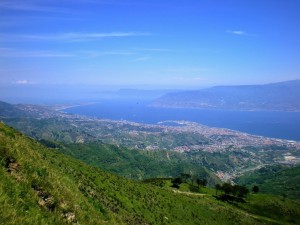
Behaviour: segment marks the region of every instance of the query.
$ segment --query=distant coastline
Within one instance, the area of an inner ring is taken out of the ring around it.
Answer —
[[[88,103],[72,104],[57,104],[49,106],[51,108],[54,110],[59,111],[64,111],[64,110],[73,108],[78,107],[84,106],[97,104],[99,102],[88,102]]]
[[[260,108],[255,109],[251,109],[235,108],[237,109],[231,108],[221,108],[207,107],[189,106],[185,106],[167,105],[160,105],[150,104],[146,106],[149,107],[157,108],[174,109],[192,109],[207,110],[226,111],[232,111],[237,112],[235,111],[242,112],[279,112],[300,113],[300,109],[292,110],[267,109],[258,109]]]
[[[64,109],[64,112],[103,119],[116,120],[124,120],[138,123],[149,124],[158,124],[162,121],[179,121],[181,120],[195,122],[212,127],[220,127],[228,129],[235,130],[261,136],[284,139],[300,141],[300,127],[297,125],[300,124],[300,112],[274,111],[250,111],[213,109],[185,108],[174,108],[148,107],[148,102],[136,104],[136,101],[132,101],[128,102],[119,100],[108,100],[92,104],[69,107]]]

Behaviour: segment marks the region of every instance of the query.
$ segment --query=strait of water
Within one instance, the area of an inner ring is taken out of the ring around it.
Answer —
[[[255,111],[239,111],[219,110],[197,109],[167,108],[160,108],[148,107],[149,102],[145,101],[129,100],[105,100],[95,104],[82,106],[65,109],[64,111],[69,113],[114,120],[126,120],[134,122],[149,124],[156,124],[159,122],[169,120],[183,120],[196,122],[204,125],[216,127],[232,129],[252,134],[275,138],[279,138],[300,141],[300,112]]]

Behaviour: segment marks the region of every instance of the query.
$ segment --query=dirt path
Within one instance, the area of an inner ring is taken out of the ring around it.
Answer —
[[[184,194],[187,195],[202,196],[206,196],[207,194],[196,193],[186,192],[181,191],[177,190],[173,190],[174,193]]]

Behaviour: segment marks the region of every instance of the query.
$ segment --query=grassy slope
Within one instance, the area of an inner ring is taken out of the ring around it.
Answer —
[[[291,216],[296,222],[300,222],[299,204],[288,200],[282,205],[287,209],[283,215],[276,207],[268,216],[279,215],[278,221],[257,215],[252,215],[254,211],[250,204],[247,212],[229,204],[217,201],[210,195],[204,196],[190,196],[163,189],[150,185],[128,180],[108,173],[92,167],[45,147],[0,123],[0,176],[1,180],[0,187],[0,224],[65,224],[68,220],[82,224],[107,224],[265,224],[286,224]],[[16,171],[8,172],[9,163],[14,163]],[[267,202],[271,205],[273,204],[265,198],[261,203]]]
[[[184,157],[182,154],[171,151],[146,151],[133,150],[123,147],[119,147],[112,145],[97,143],[90,143],[88,144],[76,144],[68,145],[65,147],[60,147],[60,151],[66,154],[68,154],[89,164],[120,175],[135,179],[142,179],[156,177],[175,177],[182,173],[191,173],[200,177],[205,178],[209,181],[210,185],[213,186],[219,182],[218,178],[210,171]]]
[[[300,166],[292,167],[293,168],[281,166],[268,166],[247,174],[237,179],[238,184],[243,184],[251,187],[254,185],[259,185],[260,192],[285,196],[289,198],[300,200]]]

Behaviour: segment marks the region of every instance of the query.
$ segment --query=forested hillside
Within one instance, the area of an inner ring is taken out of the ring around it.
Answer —
[[[257,185],[260,187],[260,191],[264,193],[280,195],[281,196],[290,198],[300,200],[300,166],[291,167],[289,166],[282,166],[278,165],[276,166],[267,166],[255,171],[247,173],[235,180],[240,184],[250,186]]]

